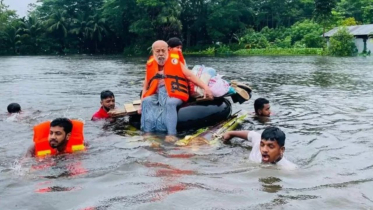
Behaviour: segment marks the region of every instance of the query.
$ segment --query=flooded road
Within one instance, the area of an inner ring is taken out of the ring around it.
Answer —
[[[267,98],[275,115],[265,124],[249,117],[241,129],[262,131],[267,125],[275,125],[284,130],[287,136],[285,156],[300,167],[294,171],[288,171],[253,163],[248,160],[250,149],[245,143],[217,148],[180,148],[165,144],[162,150],[151,149],[140,133],[112,129],[101,122],[95,123],[90,121],[91,115],[100,108],[100,91],[108,89],[114,92],[118,106],[138,98],[144,76],[146,58],[125,58],[118,56],[90,56],[38,57],[0,57],[0,209],[75,209],[184,209],[373,209],[373,138],[373,58],[293,57],[186,57],[189,66],[202,64],[216,68],[228,80],[234,79],[248,83],[253,89],[253,99],[241,105],[234,104],[233,111],[243,110],[252,112],[254,99],[261,97]],[[58,117],[76,118],[85,121],[85,138],[90,144],[89,150],[84,153],[42,159],[20,159],[32,142],[34,124]],[[8,118],[5,107],[12,102],[20,103],[24,112],[15,118]]]

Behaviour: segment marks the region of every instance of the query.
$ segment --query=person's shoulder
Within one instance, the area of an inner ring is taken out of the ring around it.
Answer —
[[[85,142],[83,143],[85,147],[89,147],[90,145],[87,141],[83,141]]]
[[[23,156],[27,157],[31,157],[35,156],[35,145],[31,145],[27,150],[26,154]]]
[[[294,170],[298,168],[299,167],[295,164],[291,162],[287,159],[284,157],[276,164],[279,166],[285,169],[290,170]]]
[[[104,110],[101,110],[104,108],[100,107],[98,111],[93,114],[91,119],[92,121],[96,121],[101,119],[105,119],[107,117],[104,117],[102,113]]]
[[[101,108],[95,112],[92,116],[92,118],[99,116],[100,112],[101,112]]]
[[[259,142],[261,138],[261,134],[255,131],[249,131],[248,134],[247,139],[250,140],[254,141],[259,139]]]

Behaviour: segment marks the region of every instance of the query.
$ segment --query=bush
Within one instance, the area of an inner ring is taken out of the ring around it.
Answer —
[[[349,33],[347,29],[348,28],[343,27],[338,30],[336,34],[333,35],[330,39],[330,44],[329,51],[331,55],[340,56],[351,56],[357,53],[357,49],[354,42],[354,36]]]
[[[194,51],[189,48],[187,50],[183,51],[183,54],[186,55],[204,55],[208,56],[215,55],[216,48],[214,47],[209,47],[206,49],[202,50]]]
[[[234,52],[235,55],[322,55],[323,53],[323,49],[321,48],[285,48],[287,49],[279,48],[268,48],[266,49],[244,49]]]
[[[219,45],[218,49],[217,47],[216,50],[216,54],[224,55],[231,54],[232,52],[232,51],[228,45]]]
[[[321,48],[323,47],[325,43],[325,39],[324,38],[320,36],[319,32],[313,32],[305,35],[301,41],[301,42],[305,44],[306,47],[313,48]]]
[[[263,35],[264,35],[269,42],[275,42],[277,38],[279,40],[284,40],[286,37],[291,36],[291,29],[289,28],[280,27],[275,29],[266,27],[265,27],[259,32]]]
[[[285,37],[283,40],[277,39],[275,41],[274,46],[280,48],[291,48],[291,44],[292,40],[291,36],[289,36]]]
[[[322,27],[318,24],[310,20],[306,20],[304,21],[295,23],[291,28],[292,34],[292,41],[293,45],[296,42],[301,41],[301,43],[305,44],[307,48],[319,48],[323,46],[324,41],[322,37],[321,36],[323,32],[323,31]]]
[[[245,48],[250,49],[257,49],[266,48],[270,46],[269,42],[263,34],[256,32],[252,29],[248,30],[247,30],[244,36],[240,38],[240,44],[246,45],[245,46]]]

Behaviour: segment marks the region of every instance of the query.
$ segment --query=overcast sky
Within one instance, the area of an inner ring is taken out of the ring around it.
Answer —
[[[9,5],[9,8],[13,10],[16,10],[18,15],[21,17],[26,16],[28,8],[27,9],[28,4],[32,3],[36,3],[37,0],[5,0],[2,2],[6,5]]]

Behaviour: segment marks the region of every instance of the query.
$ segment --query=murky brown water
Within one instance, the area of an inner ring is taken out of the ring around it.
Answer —
[[[146,58],[72,56],[68,57],[0,57],[0,107],[2,111],[0,123],[0,209],[196,209],[373,209],[373,162],[372,158],[373,144],[373,58],[289,57],[263,57],[187,58],[188,65],[201,64],[214,67],[228,79],[236,79],[247,82],[254,88],[253,98],[266,97],[271,101],[272,110],[275,114],[266,125],[249,118],[243,125],[244,129],[262,130],[269,124],[279,126],[287,133],[286,157],[301,167],[296,171],[287,171],[261,166],[248,161],[249,150],[244,143],[240,146],[225,146],[218,148],[195,148],[187,150],[165,145],[165,149],[160,151],[150,149],[149,144],[140,136],[117,135],[109,128],[104,130],[101,123],[94,123],[89,120],[91,116],[99,107],[99,93],[106,88],[115,92],[118,105],[137,99],[143,77]],[[32,141],[32,128],[36,123],[63,116],[86,120],[85,135],[91,146],[86,153],[58,157],[39,161],[30,159],[19,162],[20,158]],[[6,107],[11,102],[19,102],[25,112],[14,122],[6,116]],[[234,111],[242,110],[253,111],[253,99],[244,105],[234,105]],[[180,157],[169,154],[189,154]]]

